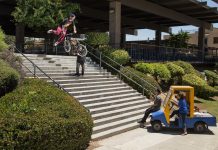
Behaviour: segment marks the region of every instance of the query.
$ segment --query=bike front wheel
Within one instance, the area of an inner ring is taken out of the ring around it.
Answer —
[[[78,50],[79,55],[83,57],[86,56],[88,51],[87,50],[86,46],[81,44],[79,44],[78,47],[77,52]]]
[[[69,40],[65,40],[64,43],[64,48],[65,52],[69,53],[71,50],[71,44]]]

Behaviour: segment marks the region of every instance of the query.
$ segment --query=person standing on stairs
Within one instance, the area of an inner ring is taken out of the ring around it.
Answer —
[[[139,121],[138,122],[140,125],[140,127],[144,127],[144,122],[145,124],[146,120],[148,117],[150,113],[155,112],[159,110],[160,110],[161,105],[163,101],[161,97],[161,92],[158,88],[156,91],[157,92],[156,95],[154,102],[154,104],[149,108],[145,111],[143,118]]]
[[[86,56],[82,56],[78,53],[77,52],[77,56],[76,69],[76,74],[73,75],[76,76],[80,76],[79,69],[80,65],[82,67],[82,71],[81,74],[83,77],[85,69],[85,64]]]

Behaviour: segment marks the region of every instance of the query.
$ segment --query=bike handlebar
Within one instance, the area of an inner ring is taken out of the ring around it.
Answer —
[[[68,33],[70,34],[66,34],[66,36],[72,36],[74,34],[72,33]]]

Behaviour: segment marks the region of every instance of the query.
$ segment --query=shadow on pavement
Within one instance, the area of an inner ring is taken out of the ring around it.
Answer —
[[[182,129],[178,129],[172,128],[163,127],[162,131],[158,132],[159,133],[162,134],[179,135],[181,135],[183,133]],[[201,135],[215,135],[212,131],[208,129],[209,130],[204,133],[198,134]],[[153,131],[151,126],[148,126],[144,129],[147,129],[147,132],[152,133],[157,133]],[[188,129],[188,134],[197,134],[199,133],[195,133],[193,129]]]

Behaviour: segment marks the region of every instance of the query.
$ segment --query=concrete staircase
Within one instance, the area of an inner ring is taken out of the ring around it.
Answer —
[[[57,82],[83,105],[90,110],[92,116],[94,121],[94,125],[92,139],[96,140],[104,138],[130,130],[138,127],[137,121],[142,117],[144,112],[146,108],[150,106],[151,104],[147,99],[135,90],[123,82],[106,70],[102,68],[100,69],[98,65],[93,62],[90,58],[87,58],[86,61],[85,75],[78,77],[72,76],[75,72],[76,57],[70,56],[42,55],[27,54],[25,55],[47,74]],[[31,77],[34,75],[28,70],[34,71],[32,64],[20,54],[16,54],[23,59],[23,63],[27,68],[23,67],[27,77]],[[37,76],[42,79],[47,80],[47,82],[52,82],[43,73],[36,69]]]

